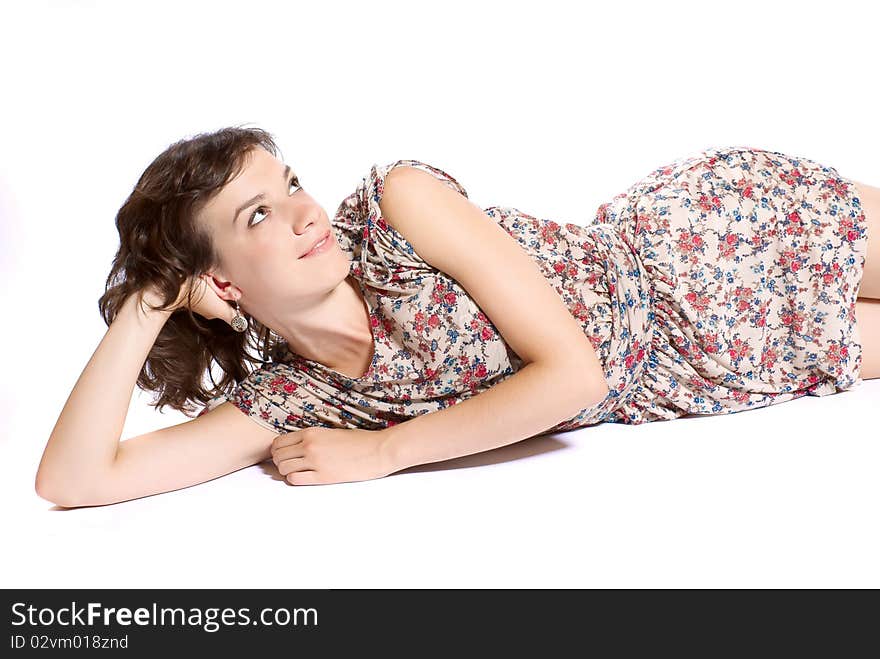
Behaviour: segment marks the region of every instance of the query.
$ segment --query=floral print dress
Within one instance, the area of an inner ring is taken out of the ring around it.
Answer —
[[[510,206],[483,207],[488,220],[497,222],[535,262],[585,331],[601,362],[609,392],[605,399],[543,432],[560,432],[607,421],[637,424],[695,414],[723,414],[770,405],[807,395],[823,396],[854,387],[860,382],[861,348],[853,311],[867,253],[866,221],[853,184],[831,168],[807,159],[751,147],[708,148],[658,168],[598,208],[595,217],[585,226],[535,217]],[[425,170],[467,198],[465,187],[441,169],[415,160],[400,160],[384,166],[374,164],[355,191],[340,203],[332,224],[341,248],[351,254],[351,274],[361,287],[370,317],[376,351],[370,367],[361,377],[350,377],[284,349],[238,384],[230,395],[212,399],[202,413],[228,400],[262,426],[282,434],[310,426],[379,429],[458,403],[515,374],[524,365],[480,308],[456,280],[426,263],[404,237],[383,219],[379,205],[387,172],[399,165]]]

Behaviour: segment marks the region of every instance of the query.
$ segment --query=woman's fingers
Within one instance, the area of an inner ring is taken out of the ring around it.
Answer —
[[[312,468],[308,465],[305,457],[295,457],[283,460],[276,461],[276,465],[279,471],[283,476],[293,472],[306,470]]]
[[[278,461],[293,458],[300,458],[306,455],[305,449],[301,443],[277,449],[272,452],[273,460]]]

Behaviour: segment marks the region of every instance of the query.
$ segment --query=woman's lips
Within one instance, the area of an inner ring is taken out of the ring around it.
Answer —
[[[323,236],[318,238],[315,242],[306,252],[302,254],[299,258],[303,258],[309,255],[316,246],[320,243],[325,242],[321,247],[326,247],[326,241],[330,241],[330,232],[328,229]]]

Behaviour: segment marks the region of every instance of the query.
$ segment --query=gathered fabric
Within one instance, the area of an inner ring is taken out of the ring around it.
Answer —
[[[533,260],[583,329],[600,359],[609,392],[605,399],[544,431],[559,432],[603,422],[642,423],[693,414],[723,414],[770,405],[806,395],[826,396],[858,385],[862,351],[855,320],[855,302],[864,267],[867,245],[866,222],[854,184],[832,168],[810,160],[752,147],[713,147],[660,166],[601,206],[585,225],[541,218],[509,206],[483,207],[487,220],[497,222]],[[457,180],[436,166],[409,159],[373,166],[354,191],[341,202],[332,221],[336,241],[351,258],[350,276],[358,282],[368,307],[375,348],[370,368],[360,377],[350,377],[285,349],[225,395],[212,400],[202,413],[227,400],[267,428],[286,433],[309,426],[378,429],[454,405],[515,374],[524,365],[485,313],[457,281],[424,261],[411,244],[382,217],[380,205],[387,173],[399,165],[422,169],[467,198],[469,194]]]

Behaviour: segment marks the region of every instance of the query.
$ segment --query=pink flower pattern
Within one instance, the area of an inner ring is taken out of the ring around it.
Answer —
[[[658,168],[598,209],[596,222],[613,226],[638,256],[651,281],[654,319],[651,356],[636,392],[613,414],[619,422],[638,423],[681,416],[731,413],[792,400],[805,395],[822,396],[853,388],[860,383],[861,345],[855,319],[855,304],[867,252],[866,220],[853,182],[830,167],[809,159],[753,147],[734,146],[706,149]]]
[[[853,184],[832,168],[807,159],[750,147],[708,148],[658,168],[600,207],[587,226],[536,217],[512,207],[492,206],[482,209],[531,256],[584,330],[602,363],[609,396],[544,432],[560,432],[607,421],[637,424],[695,414],[723,414],[770,405],[807,395],[822,396],[852,388],[860,382],[861,349],[853,310],[867,250],[865,219]],[[454,279],[426,263],[404,237],[383,219],[379,205],[387,172],[400,164],[425,170],[468,198],[460,183],[441,169],[415,160],[400,160],[382,167],[375,164],[359,186],[339,206],[332,223],[341,248],[351,254],[351,275],[358,281],[369,309],[376,350],[370,369],[360,378],[349,377],[284,349],[237,385],[232,394],[211,400],[202,413],[227,399],[266,428],[286,433],[307,426],[378,429],[454,405],[513,375],[524,365],[479,306]]]

